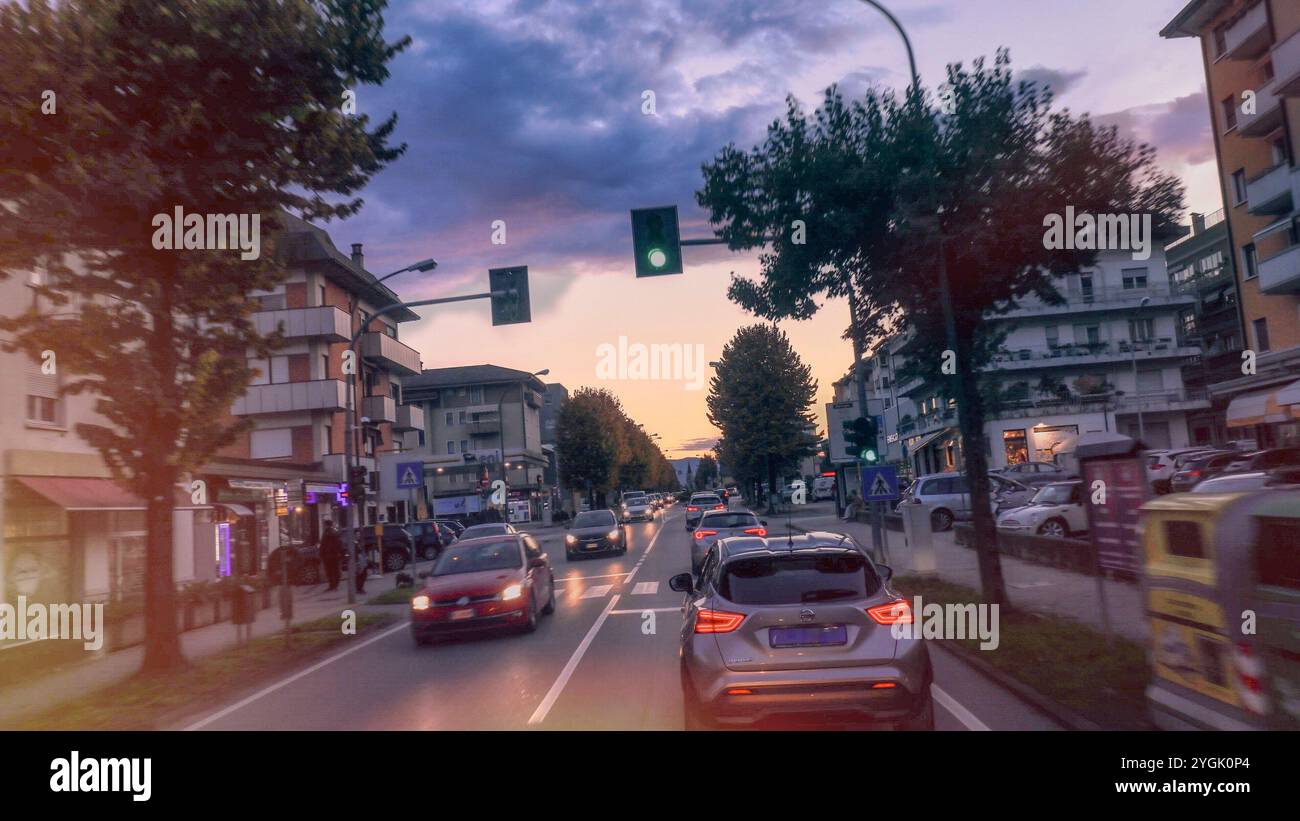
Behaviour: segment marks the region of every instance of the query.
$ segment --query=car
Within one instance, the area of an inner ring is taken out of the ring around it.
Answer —
[[[632,497],[623,502],[621,509],[621,521],[625,523],[636,521],[655,521],[656,511],[646,495]]]
[[[1300,489],[1300,468],[1283,468],[1270,471],[1258,471],[1235,473],[1225,473],[1200,482],[1190,491],[1194,493],[1230,493],[1245,492],[1269,488]]]
[[[459,538],[462,540],[473,539],[487,536],[510,535],[519,533],[513,525],[503,522],[491,522],[473,525],[465,529]]]
[[[877,564],[841,534],[813,533],[766,538],[744,537],[719,540],[708,552],[698,578],[686,572],[670,578],[670,589],[683,593],[684,624],[679,639],[679,669],[687,729],[756,725],[769,720],[831,721],[838,727],[856,721],[899,729],[934,729],[934,707],[931,692],[933,670],[925,641],[918,637],[896,637],[895,625],[913,623],[909,602],[888,586],[893,571]]]
[[[687,530],[692,530],[698,523],[704,512],[710,510],[727,510],[727,504],[718,495],[711,493],[696,493],[691,496],[685,511],[685,526]]]
[[[438,523],[446,526],[451,529],[458,539],[466,528],[466,525],[454,519],[446,518],[434,518]]]
[[[415,542],[411,534],[399,525],[387,524],[382,527],[382,572],[399,572],[412,562],[415,555]],[[354,533],[359,533],[358,547],[371,557],[376,551],[376,543],[375,526],[366,526],[361,528],[354,529]],[[340,540],[346,552],[347,544],[347,530],[340,531]]]
[[[429,573],[423,573],[424,586],[411,602],[411,632],[416,643],[423,646],[440,635],[496,628],[516,628],[524,632],[536,631],[541,616],[554,613],[556,604],[554,575],[547,556],[530,534],[512,533],[502,535],[465,539],[445,550]]]
[[[729,485],[726,489],[729,498],[735,498],[739,496],[739,492],[738,488],[734,485]]]
[[[1029,461],[1006,466],[997,471],[998,475],[1018,481],[1023,484],[1033,486],[1079,478],[1079,476],[1061,466],[1051,462]]]
[[[797,487],[793,481],[784,485],[781,489],[779,495],[780,501],[787,503],[792,503]]]
[[[1261,450],[1241,455],[1224,469],[1224,473],[1231,473],[1265,471],[1277,468],[1300,466],[1300,447],[1284,447]]]
[[[1006,510],[998,516],[997,525],[999,530],[1028,533],[1059,538],[1065,538],[1088,531],[1087,511],[1084,505],[1083,490],[1084,486],[1082,481],[1068,481],[1048,484],[1040,488],[1028,505]]]
[[[945,531],[951,528],[954,521],[969,519],[971,515],[970,491],[964,473],[951,472],[918,476],[897,506],[910,503],[931,505],[931,526],[934,531]],[[1035,495],[1037,489],[990,472],[990,500],[994,512],[1024,505]]]
[[[634,498],[647,496],[647,492],[642,490],[628,490],[630,491],[625,491],[620,494],[620,505],[625,505]]]
[[[1158,494],[1169,492],[1171,478],[1182,466],[1183,462],[1213,449],[1202,446],[1192,448],[1150,450],[1144,452],[1147,462],[1146,468],[1147,480],[1153,491]]]
[[[1221,473],[1233,462],[1240,458],[1241,454],[1234,451],[1207,451],[1184,461],[1182,468],[1173,474],[1169,481],[1170,492],[1185,492],[1190,490],[1199,482]]]
[[[566,560],[572,560],[579,555],[613,552],[627,553],[627,542],[625,529],[611,510],[597,510],[579,513],[571,523],[566,524],[565,546]]]
[[[443,522],[435,520],[407,522],[401,526],[412,536],[415,543],[417,557],[422,560],[433,560],[447,546],[455,542],[458,538],[455,530]]]
[[[268,555],[266,573],[273,583],[280,583],[284,569],[281,564],[288,558],[288,582],[293,585],[318,585],[324,578],[323,568],[321,563],[318,545],[309,545],[301,544],[282,546],[275,549]]]
[[[718,540],[734,536],[751,536],[766,537],[768,533],[765,521],[759,519],[753,512],[746,510],[712,510],[704,512],[694,532],[690,550],[691,566],[692,573],[698,573],[707,552]]]
[[[812,500],[816,501],[824,499],[832,499],[835,497],[837,481],[835,476],[819,476],[814,481],[812,492]]]

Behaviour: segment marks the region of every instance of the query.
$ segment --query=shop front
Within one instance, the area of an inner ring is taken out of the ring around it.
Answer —
[[[1300,445],[1300,380],[1268,390],[1261,390],[1236,394],[1229,402],[1227,410],[1227,425],[1234,439],[1254,440],[1258,447],[1263,448]]]

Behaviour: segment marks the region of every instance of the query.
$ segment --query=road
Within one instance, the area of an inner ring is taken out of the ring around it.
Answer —
[[[677,656],[681,595],[668,589],[668,578],[689,568],[689,534],[684,527],[682,506],[675,506],[653,523],[629,525],[629,552],[624,556],[565,561],[562,529],[537,533],[552,563],[557,579],[557,611],[544,619],[535,633],[467,637],[417,648],[405,623],[368,638],[313,665],[186,725],[188,729],[401,730],[518,729],[606,730],[679,730],[684,727]],[[952,655],[932,644],[937,730],[1061,729],[1054,723]]]

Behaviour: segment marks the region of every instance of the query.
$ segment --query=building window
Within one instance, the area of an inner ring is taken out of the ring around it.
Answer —
[[[418,440],[418,447],[423,448],[425,445],[425,434],[424,430],[418,428],[417,432]]]
[[[1254,279],[1258,274],[1258,253],[1255,244],[1247,244],[1242,248],[1243,258],[1243,263],[1244,279]]]
[[[257,430],[252,431],[250,439],[250,454],[253,459],[266,459],[283,458],[292,456],[292,428],[287,428]]]
[[[1229,24],[1223,23],[1216,27],[1213,31],[1214,54],[1216,58],[1225,54],[1226,50],[1226,30]]]
[[[1232,186],[1234,198],[1234,204],[1239,205],[1245,202],[1247,197],[1246,181],[1246,177],[1244,169],[1239,169],[1232,174]]]
[[[445,425],[450,426],[454,424],[454,417],[453,412],[449,411],[445,413]]]
[[[1237,127],[1237,121],[1236,108],[1234,96],[1231,95],[1221,101],[1221,109],[1224,122],[1224,133]]]
[[[263,311],[282,310],[286,309],[286,295],[283,293],[264,295],[256,297],[259,304],[259,310]]]
[[[1136,268],[1134,269],[1127,269],[1122,272],[1123,289],[1127,290],[1144,289],[1147,287],[1148,276],[1148,272],[1146,268]]]
[[[470,387],[470,398],[471,404],[479,404],[483,403],[483,386],[479,385]]]
[[[455,442],[449,439],[446,443],[446,450],[447,454],[452,455],[456,453]]]
[[[320,306],[328,306],[328,294],[326,285],[322,284],[319,287],[318,297]]]
[[[1180,324],[1182,333],[1185,337],[1196,334],[1196,324],[1195,311],[1192,309],[1187,309],[1181,312],[1180,319]]]
[[[332,426],[328,424],[323,426],[324,439],[323,443],[322,452],[325,454],[333,454],[332,441]]]
[[[1270,351],[1270,345],[1266,318],[1257,318],[1252,323],[1256,343],[1255,350],[1258,352]]]
[[[460,452],[465,453],[469,451],[468,444],[468,440],[460,440]]]
[[[57,374],[46,374],[42,372],[42,363],[35,360],[28,360],[26,379],[26,407],[27,421],[43,425],[60,425],[62,421],[63,402],[59,397],[59,378]]]
[[[460,411],[458,419],[460,424],[462,425],[466,424],[467,420],[466,411]]]
[[[1154,321],[1151,317],[1137,320],[1129,320],[1129,338],[1133,341],[1147,341],[1151,339],[1155,336],[1154,327]]]

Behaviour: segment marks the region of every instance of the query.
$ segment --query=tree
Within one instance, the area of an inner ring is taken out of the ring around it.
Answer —
[[[575,488],[586,488],[592,506],[597,507],[596,494],[612,493],[618,486],[620,469],[627,459],[626,423],[620,403],[612,393],[604,389],[580,388],[563,405],[557,418],[556,431],[557,456],[563,484]]]
[[[146,500],[145,649],[142,671],[166,671],[184,664],[176,629],[172,567],[172,512],[176,485],[246,426],[221,421],[250,382],[249,351],[264,355],[275,342],[258,335],[249,318],[255,306],[248,293],[273,287],[282,275],[271,248],[248,260],[240,250],[160,250],[158,217],[238,215],[272,235],[283,211],[321,220],[354,214],[363,202],[351,196],[405,148],[388,146],[396,115],[368,131],[369,118],[342,113],[345,92],[359,83],[382,84],[389,60],[409,43],[383,40],[383,0],[300,0],[236,2],[225,0],[62,0],[0,7],[0,201],[7,211],[0,223],[0,275],[35,272],[40,305],[0,323],[13,336],[9,346],[33,355],[54,350],[66,393],[92,392],[107,425],[78,424],[77,433],[97,449],[118,481]],[[186,245],[205,244],[202,227],[189,233]]]
[[[777,491],[777,477],[798,465],[799,460],[815,451],[815,419],[811,411],[818,385],[791,345],[787,336],[774,325],[756,324],[740,329],[724,347],[706,400],[709,421],[722,431],[728,463],[735,474],[751,476],[760,469],[772,493]]]
[[[709,488],[716,481],[718,474],[717,467],[717,463],[713,457],[705,455],[699,458],[699,462],[694,477],[694,489],[701,490]]]
[[[704,169],[705,184],[696,197],[732,250],[761,247],[772,236],[758,283],[733,277],[730,296],[747,309],[767,319],[812,316],[818,295],[849,295],[853,322],[847,335],[877,343],[905,326],[910,334],[899,382],[915,376],[957,401],[966,472],[970,480],[976,544],[985,596],[994,603],[1006,600],[991,514],[983,429],[985,413],[976,376],[989,362],[1001,339],[989,320],[1016,308],[1027,296],[1060,305],[1053,278],[1093,264],[1095,251],[1046,248],[1045,219],[1072,205],[1077,213],[1150,215],[1157,235],[1174,222],[1182,207],[1181,185],[1154,165],[1154,149],[1119,138],[1117,131],[1051,108],[1051,91],[1012,81],[1009,57],[1002,50],[991,66],[978,59],[969,70],[959,64],[948,66],[945,96],[952,101],[946,112],[936,109],[923,89],[912,89],[904,100],[876,91],[849,105],[833,86],[811,119],[791,100],[785,118],[770,125],[765,142],[746,153],[728,145]],[[796,218],[807,227],[800,244],[790,227]]]

